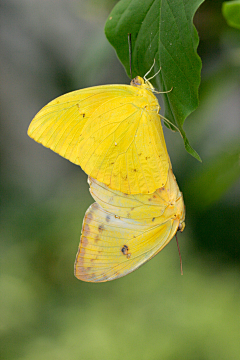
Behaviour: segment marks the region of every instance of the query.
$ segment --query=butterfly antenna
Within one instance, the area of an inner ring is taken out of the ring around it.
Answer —
[[[129,60],[130,74],[131,80],[132,78],[132,46],[131,37],[131,33],[129,33],[128,36],[129,53]]]
[[[146,80],[148,81],[152,79],[157,76],[160,72],[161,70],[161,66],[160,69],[156,72],[158,73],[156,73],[151,77]],[[169,92],[168,90],[167,92]],[[171,91],[171,90],[170,89],[170,91]]]
[[[155,57],[154,60],[153,64],[149,70],[144,76],[145,77],[143,77],[145,81],[147,81],[146,77],[152,70],[155,64]]]
[[[177,245],[179,254],[180,262],[181,275],[183,275],[182,262],[180,250],[178,241],[177,236],[177,234],[175,234]]]

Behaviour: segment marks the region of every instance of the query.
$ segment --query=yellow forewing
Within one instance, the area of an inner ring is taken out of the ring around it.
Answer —
[[[175,234],[179,227],[183,230],[185,217],[184,206],[182,195],[179,190],[174,176],[170,169],[167,186],[151,195],[124,195],[116,191],[109,190],[105,185],[101,184],[94,180],[90,180],[91,193],[98,202],[90,206],[85,215],[79,248],[75,263],[75,276],[79,279],[92,282],[99,282],[113,280],[128,274],[136,269],[154,256],[166,246]]]
[[[164,138],[159,113],[159,104],[153,93],[143,85],[136,86],[126,85],[106,85],[79,90],[63,95],[49,103],[35,116],[30,125],[28,131],[29,136],[76,164],[81,166],[86,173],[97,180],[107,185],[109,188],[129,194],[152,193],[157,189],[165,185],[170,164]]]
[[[49,148],[79,166],[78,157],[78,147],[82,130],[87,121],[95,110],[103,103],[116,96],[118,92],[111,91],[111,87],[96,87],[70,92],[55,99],[49,103],[39,111],[30,124],[28,131],[28,135],[38,142]]]

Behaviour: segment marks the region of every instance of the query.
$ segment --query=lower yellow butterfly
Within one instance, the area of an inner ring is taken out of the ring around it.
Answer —
[[[105,185],[92,178],[89,178],[90,191],[96,202],[90,206],[85,215],[83,225],[79,248],[76,258],[75,265],[75,275],[78,279],[91,282],[101,282],[113,280],[121,277],[135,270],[149,260],[159,252],[167,245],[178,230],[183,231],[185,224],[185,209],[182,194],[179,189],[175,178],[170,167],[165,186],[160,188],[150,195],[146,194],[130,195],[124,194],[118,191],[111,190]]]
[[[108,85],[92,87],[71,92],[61,96],[52,101],[40,110],[31,123],[28,130],[28,135],[38,142],[49,148],[74,163],[81,166],[87,174],[100,182],[106,184],[109,188],[129,194],[151,193],[165,185],[170,165],[159,114],[160,106],[154,93],[154,89],[149,81],[138,76],[131,81],[131,85]]]

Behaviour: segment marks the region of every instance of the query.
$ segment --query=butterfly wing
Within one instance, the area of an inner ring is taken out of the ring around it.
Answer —
[[[90,206],[85,215],[80,243],[75,265],[75,276],[81,280],[94,282],[109,281],[128,274],[136,269],[154,256],[166,246],[178,229],[180,223],[183,231],[185,214],[183,200],[174,176],[170,169],[168,179],[165,187],[152,194],[126,195],[110,189],[105,185],[100,183],[93,179],[89,180],[91,192],[97,202]]]
[[[28,131],[28,135],[36,141],[47,147],[74,163],[80,166],[79,159],[78,147],[81,140],[81,134],[84,126],[95,110],[102,104],[115,97],[119,96],[120,91],[113,86],[99,86],[70,92],[55,99],[49,103],[39,111],[30,124]]]
[[[182,195],[179,189],[174,175],[171,168],[169,169],[168,178],[164,187],[157,189],[153,194],[144,194],[130,195],[114,190],[109,189],[105,184],[99,182],[93,178],[88,179],[91,194],[97,203],[105,210],[117,216],[129,219],[139,220],[143,223],[150,223],[155,219],[160,217],[172,203],[174,204],[178,198],[182,198]]]
[[[113,280],[126,275],[135,270],[156,255],[169,242],[176,232],[179,224],[179,220],[170,219],[165,222],[156,226],[144,225],[134,220],[129,220],[121,218],[117,218],[112,214],[104,210],[95,202],[87,211],[85,215],[80,243],[75,263],[75,276],[80,280],[92,282],[101,282]]]
[[[128,104],[125,98],[119,106],[119,99],[114,99],[108,102],[106,111],[106,104],[102,105],[98,109],[88,121],[85,126],[82,133],[83,140],[79,145],[79,155],[81,166],[85,172],[92,177],[105,184],[110,188],[128,194],[153,193],[157,188],[162,187],[166,183],[169,166],[169,160],[163,135],[161,123],[159,115],[155,112],[149,112],[143,109],[141,104],[136,105],[136,100],[133,96],[128,98]]]
[[[156,97],[149,91],[128,85],[108,85],[84,89],[72,92],[59,97],[48,104],[37,114],[31,123],[28,132],[29,136],[76,164],[81,166],[86,173],[111,188],[128,194],[153,193],[156,189],[165,185],[170,164],[158,111],[159,107]]]

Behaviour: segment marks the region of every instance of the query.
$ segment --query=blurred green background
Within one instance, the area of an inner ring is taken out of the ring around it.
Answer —
[[[197,13],[194,20],[200,36],[199,54],[203,60],[202,83],[200,90],[200,106],[186,121],[185,128],[191,143],[201,156],[203,163],[199,163],[185,151],[180,136],[163,127],[174,171],[186,203],[186,229],[179,236],[184,275],[180,275],[179,256],[174,238],[161,253],[134,273],[112,282],[100,284],[83,283],[73,276],[73,266],[78,246],[83,217],[87,208],[93,201],[89,193],[85,175],[81,169],[30,139],[26,134],[29,123],[40,108],[58,95],[83,87],[112,83],[130,83],[112,48],[104,37],[104,23],[115,2],[87,0],[1,0],[1,51],[0,55],[1,139],[1,277],[0,286],[1,320],[0,324],[2,360],[39,360],[98,359],[235,360],[240,359],[240,202],[239,159],[240,140],[240,32],[227,26],[221,14],[222,1],[205,1]]]

